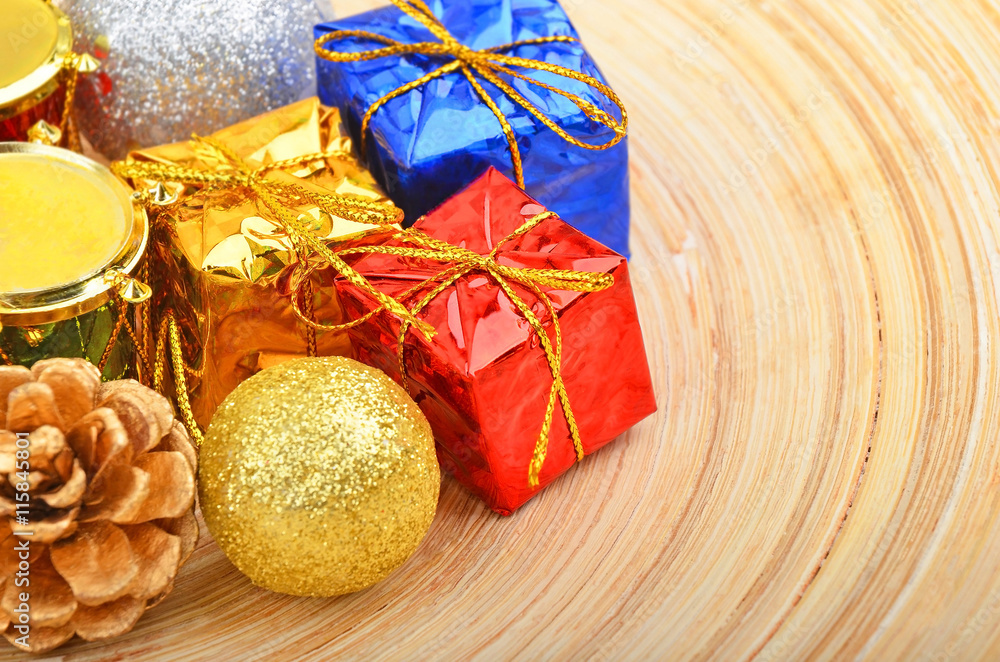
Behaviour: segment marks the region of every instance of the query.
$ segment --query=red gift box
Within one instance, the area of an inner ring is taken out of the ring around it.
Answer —
[[[427,416],[438,442],[438,456],[442,466],[495,511],[507,516],[578,460],[562,400],[556,393],[546,451],[533,487],[529,475],[554,383],[554,371],[533,325],[500,283],[502,272],[479,265],[463,269],[460,277],[449,284],[454,265],[419,255],[421,246],[380,234],[378,245],[404,254],[369,253],[353,262],[356,269],[377,289],[410,307],[420,303],[418,317],[437,331],[431,339],[410,326],[404,333],[402,359],[406,377],[401,373],[397,347],[402,321],[382,311],[350,330],[359,359],[384,371],[405,386]],[[544,298],[549,298],[561,331],[561,360],[555,374],[560,374],[584,454],[590,454],[657,409],[625,258],[584,235],[552,214],[524,233],[509,236],[546,209],[493,168],[413,226],[433,241],[434,239],[487,256],[505,268],[537,270],[531,272],[507,271],[516,277],[503,279],[512,292],[531,312],[547,333],[550,348],[558,348],[553,319]],[[544,284],[523,283],[522,273],[544,281],[567,271],[610,274],[602,277],[611,286],[599,291],[560,291]],[[378,303],[352,285],[338,280],[338,291],[349,317],[359,318],[376,308]]]

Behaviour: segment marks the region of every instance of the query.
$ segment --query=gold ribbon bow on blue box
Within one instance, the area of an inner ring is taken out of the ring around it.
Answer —
[[[320,97],[326,104],[339,106],[357,143],[362,146],[372,172],[411,222],[471,182],[490,166],[498,168],[572,225],[622,254],[627,254],[629,210],[625,108],[582,45],[560,5],[552,0],[431,0],[392,0],[393,6],[316,27]]]

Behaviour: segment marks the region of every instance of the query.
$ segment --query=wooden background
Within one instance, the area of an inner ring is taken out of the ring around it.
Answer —
[[[331,600],[294,599],[256,589],[229,564],[206,534],[169,599],[145,615],[133,632],[108,644],[72,644],[58,651],[68,660],[515,659],[846,659],[946,661],[1000,659],[1000,372],[998,215],[1000,171],[1000,6],[984,0],[566,0],[565,4],[591,50],[631,109],[634,281],[660,401],[659,413],[561,479],[511,519],[497,517],[448,479],[432,531],[414,558],[388,580],[363,593]],[[341,16],[370,7],[375,0],[337,2]]]

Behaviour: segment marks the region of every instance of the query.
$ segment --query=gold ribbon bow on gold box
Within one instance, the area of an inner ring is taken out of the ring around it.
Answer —
[[[344,319],[328,274],[320,274],[313,282],[302,276],[312,272],[310,265],[321,263],[363,289],[371,287],[330,249],[341,241],[374,228],[399,223],[403,213],[389,201],[353,156],[350,140],[340,131],[339,112],[321,106],[314,97],[191,141],[142,150],[112,167],[144,194],[153,219],[150,263],[154,271],[154,327],[159,330],[158,371],[162,379],[166,347],[182,344],[186,374],[200,378],[192,390],[195,419],[205,426],[219,403],[238,383],[258,370],[293,355],[350,354],[347,335],[326,334],[318,339],[314,325],[300,326],[290,304],[302,309],[303,317],[315,323],[315,315],[334,322]],[[410,315],[404,307],[384,296],[379,302],[399,316]],[[169,317],[178,331],[170,333]]]

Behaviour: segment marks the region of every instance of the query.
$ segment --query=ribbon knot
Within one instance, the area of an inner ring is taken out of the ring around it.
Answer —
[[[391,0],[400,10],[426,27],[438,41],[406,44],[384,36],[361,30],[338,30],[318,38],[315,43],[315,51],[320,58],[337,63],[368,61],[387,57],[419,54],[427,56],[451,58],[448,62],[413,81],[391,91],[371,104],[362,119],[361,134],[362,154],[367,152],[366,144],[369,124],[377,110],[393,99],[408,93],[441,76],[460,71],[498,120],[508,142],[516,183],[524,189],[523,163],[515,133],[508,119],[480,82],[480,78],[492,84],[513,102],[527,111],[543,124],[571,144],[589,150],[605,150],[620,142],[627,134],[628,117],[624,105],[610,87],[593,77],[555,64],[502,54],[521,46],[554,43],[579,43],[576,38],[561,35],[516,41],[499,46],[478,50],[466,46],[453,36],[422,0]],[[603,143],[591,144],[574,137],[503,79],[500,74],[538,87],[568,99],[590,119],[612,130],[614,135]],[[509,67],[543,71],[583,83],[596,90],[620,110],[621,120],[615,118],[592,102],[514,70]],[[327,49],[327,45],[351,38],[362,39],[385,45],[381,48],[357,52],[340,52]]]
[[[253,189],[260,179],[262,173],[254,171],[243,175],[243,181],[239,183],[247,188]]]

